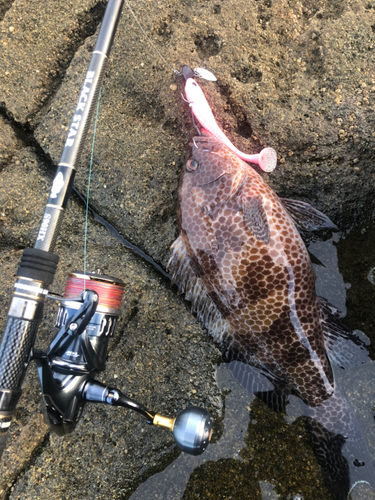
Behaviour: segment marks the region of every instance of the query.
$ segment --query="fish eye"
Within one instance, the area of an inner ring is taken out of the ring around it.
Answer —
[[[189,159],[186,164],[186,169],[189,171],[195,171],[197,169],[198,165],[198,164],[195,160],[191,159]]]

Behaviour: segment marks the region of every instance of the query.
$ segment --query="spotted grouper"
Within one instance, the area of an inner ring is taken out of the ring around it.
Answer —
[[[273,389],[284,388],[301,399],[310,428],[315,449],[325,477],[335,499],[345,500],[352,488],[360,482],[374,483],[375,474],[363,435],[352,409],[336,386],[331,363],[335,363],[344,368],[355,363],[359,364],[369,360],[365,345],[337,320],[333,306],[317,296],[315,290],[315,276],[308,253],[296,225],[308,230],[334,226],[326,216],[306,203],[293,200],[280,199],[255,171],[214,137],[202,135],[194,138],[191,144],[191,155],[186,164],[180,181],[178,214],[180,235],[172,246],[173,250],[169,265],[174,270],[173,279],[192,304],[192,308],[212,336],[227,360],[235,360],[237,378],[249,378],[256,383],[263,379]]]

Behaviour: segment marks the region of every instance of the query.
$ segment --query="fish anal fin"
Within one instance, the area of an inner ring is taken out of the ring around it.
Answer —
[[[283,381],[278,379],[265,368],[236,360],[230,362],[226,365],[227,367],[239,384],[252,394],[256,395],[261,400],[271,409],[279,413],[285,412],[285,409],[289,395],[291,394],[291,390],[286,387],[286,383]]]
[[[311,231],[327,228],[337,230],[337,226],[324,214],[307,203],[299,200],[295,200],[280,198],[281,202],[298,227],[304,230]]]
[[[322,267],[326,267],[309,249],[308,252],[308,253],[310,257],[311,262],[314,264],[318,265]]]
[[[320,303],[321,318],[325,339],[325,343],[328,356],[330,360],[339,366],[344,369],[363,364],[371,361],[366,344],[356,333],[349,330],[346,326],[342,324],[339,318],[337,309],[326,301],[327,300],[319,297]]]
[[[263,206],[262,199],[259,197],[245,197],[245,195],[242,199],[242,207],[244,216],[244,220],[248,228],[258,241],[265,244],[269,244],[270,238],[270,230],[268,222],[266,213]]]

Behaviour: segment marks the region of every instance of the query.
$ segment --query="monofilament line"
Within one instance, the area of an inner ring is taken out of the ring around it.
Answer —
[[[128,1],[129,0],[125,0],[125,3],[127,6],[138,26],[142,32],[147,41],[149,42],[152,47],[162,60],[176,75],[181,75],[181,73],[172,67],[167,61],[154,44],[147,34],[138,20],[138,19]]]
[[[94,148],[96,136],[96,131],[99,112],[100,100],[102,88],[100,88],[97,104],[94,122],[94,126],[92,142],[90,161],[89,168],[87,189],[86,196],[86,208],[85,217],[84,240],[84,245],[83,268],[83,273],[86,277],[86,270],[87,248],[88,219],[90,187],[94,152]],[[84,281],[84,289],[86,289],[85,284],[85,278]]]

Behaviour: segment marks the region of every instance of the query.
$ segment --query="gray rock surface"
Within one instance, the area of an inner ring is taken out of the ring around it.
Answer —
[[[240,150],[257,153],[264,145],[275,147],[280,158],[277,169],[264,177],[279,195],[307,200],[329,215],[345,231],[357,222],[370,221],[374,211],[375,101],[375,2],[257,0],[154,2],[139,0],[133,7],[147,35],[172,67],[180,71],[183,64],[210,69],[217,77],[218,83],[199,81],[220,125]],[[5,0],[0,2],[0,256],[2,271],[0,278],[1,330],[22,248],[33,246],[55,168],[60,155],[95,41],[95,34],[106,3],[95,1]],[[176,219],[177,184],[189,139],[194,134],[188,105],[182,99],[183,83],[157,55],[125,5],[102,90],[96,138],[90,203],[94,210],[128,240],[137,245],[165,269],[170,254],[169,247],[178,234]],[[171,415],[190,403],[209,407],[218,421],[222,411],[222,396],[213,376],[218,353],[167,281],[148,264],[121,245],[118,239],[90,216],[89,224],[88,265],[125,280],[127,286],[120,323],[102,379],[121,388],[152,408]],[[0,498],[128,498],[135,487],[178,455],[170,436],[165,431],[146,427],[141,417],[118,409],[95,406],[88,407],[75,433],[62,439],[50,434],[39,413],[40,397],[34,369],[30,369],[1,467]],[[61,259],[53,290],[61,293],[69,270],[82,268],[84,217],[83,205],[73,197],[65,218],[57,249]],[[79,192],[85,194],[91,145],[88,139],[81,158],[75,184]],[[56,307],[50,304],[38,336],[38,345],[45,348],[51,340]],[[317,472],[311,492],[321,480]],[[261,428],[254,437],[263,440]],[[309,472],[317,466],[308,462]],[[189,498],[195,498],[196,485]]]

